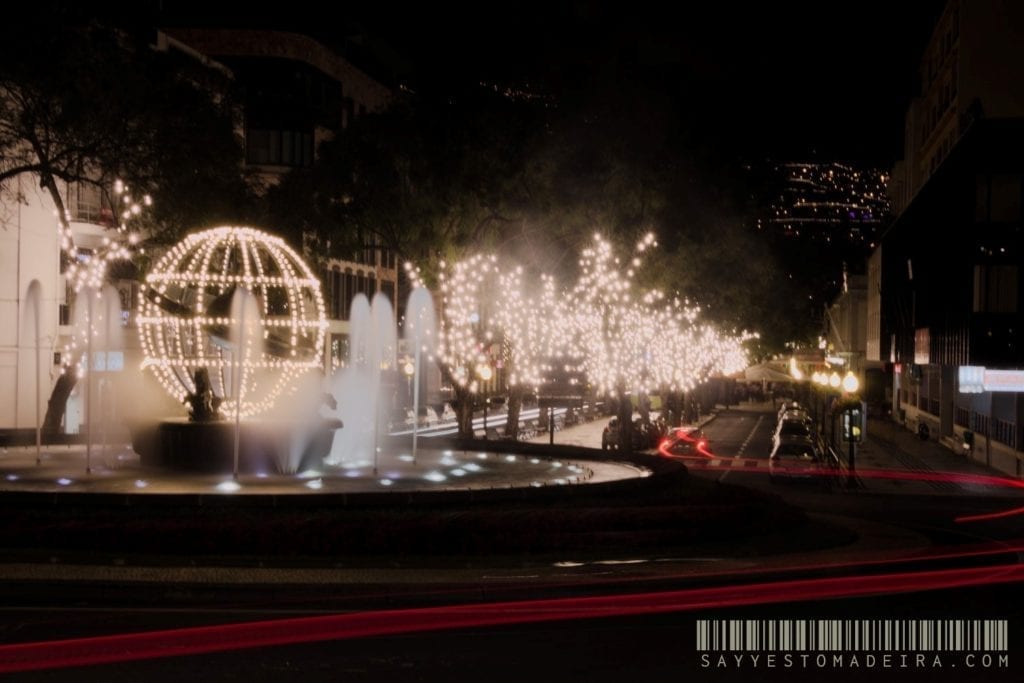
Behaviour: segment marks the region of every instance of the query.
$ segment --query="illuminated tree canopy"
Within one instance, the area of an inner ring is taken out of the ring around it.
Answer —
[[[749,333],[726,333],[700,320],[698,307],[655,290],[639,293],[633,278],[643,263],[642,254],[658,245],[652,235],[643,236],[628,260],[617,256],[611,243],[597,233],[591,246],[582,251],[578,279],[564,285],[548,274],[541,274],[530,287],[524,266],[481,253],[441,267],[441,290],[443,298],[440,331],[439,359],[457,394],[468,396],[480,392],[480,368],[494,360],[495,351],[507,372],[507,387],[537,391],[555,359],[573,358],[597,395],[627,392],[683,391],[691,389],[716,374],[733,374],[749,364],[744,344],[755,336]],[[407,274],[419,285],[417,270],[407,263]]]

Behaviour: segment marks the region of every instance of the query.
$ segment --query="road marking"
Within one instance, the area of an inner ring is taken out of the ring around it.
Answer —
[[[540,578],[539,575],[482,575],[481,579],[495,579],[499,580],[510,579],[533,579]]]
[[[764,415],[759,415],[748,435],[738,450],[734,459],[733,465],[734,467],[739,466],[742,461],[739,456],[743,455],[745,449],[749,444],[758,428],[764,418]],[[720,483],[725,480],[731,470],[727,470],[717,479]]]
[[[764,418],[764,416],[760,415],[745,440],[741,445],[736,455],[738,456],[743,454],[746,448],[751,441],[758,427]]]

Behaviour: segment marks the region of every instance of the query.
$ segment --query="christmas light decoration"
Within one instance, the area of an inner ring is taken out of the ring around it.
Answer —
[[[128,186],[121,179],[115,179],[112,190],[115,202],[127,207],[120,215],[117,229],[110,235],[104,237],[99,247],[87,253],[79,249],[75,242],[71,224],[72,216],[69,211],[63,216],[57,216],[61,247],[67,266],[63,275],[73,298],[79,295],[100,297],[100,293],[106,281],[110,266],[117,261],[130,261],[138,250],[141,254],[142,248],[136,246],[141,241],[140,234],[134,227],[143,212],[143,206],[152,207],[152,198],[147,194],[142,197],[141,203],[134,198]],[[88,371],[88,363],[83,352],[87,347],[89,338],[97,338],[100,333],[99,324],[106,325],[112,324],[109,315],[105,321],[102,314],[94,317],[91,313],[87,316],[79,315],[80,322],[62,348],[61,356],[62,362],[61,375],[74,366],[77,377],[82,378]],[[84,301],[80,305],[91,305]]]
[[[755,334],[723,334],[712,326],[698,323],[699,308],[684,300],[667,298],[660,290],[637,294],[632,282],[636,270],[642,266],[642,254],[657,244],[652,234],[641,239],[629,260],[617,257],[610,242],[595,234],[593,245],[582,252],[580,277],[570,289],[561,289],[551,276],[541,275],[536,286],[527,285],[523,267],[502,262],[493,255],[477,255],[452,264],[441,264],[440,281],[443,295],[439,355],[455,384],[472,392],[480,391],[481,368],[501,362],[506,369],[505,385],[538,388],[547,376],[583,373],[599,395],[616,391],[689,390],[715,374],[732,374],[748,365],[744,343]],[[413,284],[421,284],[418,268],[406,263],[406,272]]]
[[[295,389],[291,381],[296,375],[318,366],[327,324],[320,282],[293,249],[280,238],[248,227],[219,227],[190,235],[169,250],[147,276],[138,304],[137,321],[144,359],[141,367],[150,369],[170,395],[182,402],[195,389],[194,372],[207,367],[215,393],[224,399],[223,411],[234,414],[239,394],[243,417],[268,411],[282,392]],[[241,289],[252,293],[258,309],[257,334],[245,333],[246,349],[238,350],[234,342],[241,322],[232,311],[231,301]]]
[[[443,262],[440,275],[441,290],[443,295],[438,356],[449,369],[452,379],[458,386],[467,388],[474,393],[479,390],[475,368],[491,362],[490,348],[496,341],[497,321],[492,315],[494,299],[491,295],[497,294],[500,276],[495,255],[477,255],[452,265],[450,271]]]

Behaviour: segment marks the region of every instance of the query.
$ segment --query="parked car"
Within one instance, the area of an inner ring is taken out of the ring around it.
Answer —
[[[661,418],[644,423],[641,419],[637,418],[631,423],[632,435],[632,448],[640,449],[656,448],[664,436],[667,428]],[[618,417],[613,417],[603,429],[601,446],[605,450],[619,448],[620,430],[620,422]]]
[[[796,418],[797,419],[786,419],[780,420],[773,435],[772,440],[773,446],[777,445],[781,439],[789,437],[800,437],[811,438],[815,436],[815,431],[813,422],[808,420]]]
[[[829,448],[817,437],[783,437],[776,443],[769,458],[769,470],[770,480],[774,483],[781,479],[790,480],[814,480],[825,485],[829,485],[838,471],[838,462]]]
[[[795,401],[783,401],[779,408],[777,415],[780,420],[786,412],[790,410],[796,410],[803,409],[802,405]]]
[[[799,419],[811,422],[814,421],[810,413],[805,409],[801,407],[796,408],[789,408],[782,412],[779,418],[780,422],[787,419]]]
[[[612,448],[618,448],[619,444],[619,421],[618,417],[613,417],[604,428],[602,434],[601,447],[605,450]]]

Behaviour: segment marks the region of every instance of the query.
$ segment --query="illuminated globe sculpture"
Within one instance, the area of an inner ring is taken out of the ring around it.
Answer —
[[[183,402],[196,391],[196,370],[207,370],[213,393],[222,400],[221,409],[233,417],[240,397],[240,415],[249,416],[268,412],[280,394],[289,389],[295,376],[319,365],[327,325],[320,283],[296,252],[280,238],[249,227],[220,227],[189,235],[165,254],[147,276],[137,310],[137,323],[144,359],[142,368],[149,368],[172,397]]]

